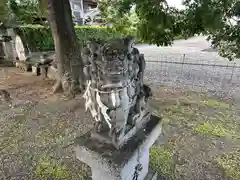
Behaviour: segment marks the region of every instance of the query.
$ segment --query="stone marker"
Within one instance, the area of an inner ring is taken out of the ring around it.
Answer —
[[[47,76],[49,79],[56,80],[58,75],[57,72],[58,74],[57,70],[58,69],[52,66],[50,66],[47,71]]]
[[[25,52],[25,48],[21,38],[19,35],[16,35],[15,40],[15,47],[16,51],[19,61],[26,61],[27,59],[26,53]]]
[[[8,28],[4,26],[1,26],[0,29],[0,41],[2,50],[0,51],[3,51],[4,57],[4,62],[5,60],[4,64],[8,65],[13,66],[14,58],[15,60],[14,52],[12,34],[11,35],[12,29]]]
[[[40,73],[43,78],[47,78],[47,75],[49,66],[47,65],[42,65],[44,66],[40,66]]]
[[[15,35],[15,38],[14,42],[16,55],[18,60],[17,59],[15,66],[16,64],[16,67],[24,70],[25,71],[30,71],[32,70],[32,66],[29,61],[30,59],[31,58],[27,57],[24,45],[20,36],[19,35]],[[33,71],[37,69],[33,68]]]
[[[87,47],[82,50],[82,57],[84,65],[84,71],[87,82],[86,86],[86,90],[83,97],[86,99],[85,106],[86,110],[90,110],[92,116],[96,121],[93,131],[86,134],[78,139],[76,150],[77,158],[90,166],[92,170],[92,176],[93,180],[143,180],[147,177],[149,162],[149,149],[157,139],[161,132],[161,119],[151,115],[150,107],[148,102],[152,95],[151,89],[143,83],[143,77],[145,66],[144,55],[139,53],[138,49],[133,47],[133,39],[129,38],[123,39],[115,39],[105,42],[90,42]]]
[[[0,39],[0,60],[4,59],[5,55],[4,51],[3,47],[4,49],[3,44]]]
[[[40,68],[38,64],[35,64],[31,66],[32,68],[32,73],[35,75],[39,76],[41,72],[40,73]]]

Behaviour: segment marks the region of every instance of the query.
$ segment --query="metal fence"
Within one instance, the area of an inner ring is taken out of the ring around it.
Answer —
[[[211,59],[211,57],[207,58],[198,57],[198,53],[194,58],[194,55],[189,55],[183,54],[178,56],[170,54],[156,57],[154,59],[146,57],[147,64],[146,71],[146,80],[150,83],[161,85],[166,85],[178,88],[185,90],[192,90],[202,92],[209,92],[212,94],[220,96],[235,96],[240,95],[240,61],[230,62],[226,59],[220,58],[215,58]]]

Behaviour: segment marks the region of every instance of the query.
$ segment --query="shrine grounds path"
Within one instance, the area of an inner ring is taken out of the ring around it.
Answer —
[[[183,89],[190,89],[194,91],[209,92],[223,96],[229,95],[239,97],[240,91],[240,60],[235,60],[234,62],[230,62],[226,59],[219,56],[217,52],[212,50],[210,44],[205,38],[207,37],[199,36],[197,37],[193,37],[187,40],[176,40],[172,46],[166,47],[159,47],[152,45],[136,45],[142,54],[143,52],[147,63],[145,77],[148,83],[153,84],[160,84]]]
[[[58,94],[54,95],[51,93],[53,82],[20,70],[15,68],[2,68],[0,71],[0,89],[7,89],[11,94],[15,107],[11,109],[4,103],[0,104],[0,180],[10,179],[17,180],[34,180],[61,179],[74,180],[89,179],[91,172],[87,166],[76,160],[74,152],[74,139],[92,128],[93,123],[88,113],[85,113],[82,96],[80,95],[74,100],[65,99],[62,95]],[[152,86],[154,97],[151,103],[155,114],[162,115],[164,124],[163,133],[155,147],[151,149],[151,166],[161,175],[158,179],[165,180],[240,180],[240,103],[234,99],[228,98],[220,98],[203,93],[199,93],[191,90],[185,90],[156,84]]]

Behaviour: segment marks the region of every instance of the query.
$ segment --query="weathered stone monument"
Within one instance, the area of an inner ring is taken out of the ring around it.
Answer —
[[[43,77],[47,77],[48,68],[50,67],[54,57],[54,51],[40,52],[31,52],[27,45],[27,42],[23,43],[22,38],[17,33],[14,37],[14,48],[16,52],[17,59],[19,59],[16,62],[16,67],[23,69],[26,71],[32,71],[33,74],[38,75],[43,75]]]
[[[15,47],[16,51],[19,61],[26,61],[27,57],[26,55],[26,51],[24,45],[20,36],[18,35],[16,35],[15,40]]]
[[[15,58],[14,54],[14,50],[12,40],[13,42],[12,33],[12,29],[7,27],[3,24],[1,24],[0,27],[0,51],[1,61],[0,63],[4,64],[8,66],[12,66]]]
[[[3,61],[5,57],[4,49],[2,48],[4,48],[3,45],[2,40],[0,40],[0,61]]]
[[[151,89],[143,83],[143,78],[145,66],[144,55],[139,53],[138,49],[133,47],[133,39],[129,38],[123,39],[115,39],[105,42],[91,42],[82,52],[82,57],[85,65],[84,68],[87,84],[84,96],[86,110],[89,110],[96,123],[94,130],[78,138],[76,150],[77,158],[91,167],[93,180],[134,180],[153,179],[149,173],[149,149],[157,139],[161,132],[161,119],[152,115],[148,102],[152,95]]]
[[[26,52],[26,50],[22,41],[21,37],[15,33],[15,30],[11,27],[6,27],[3,23],[1,27],[0,25],[0,41],[3,52],[1,54],[5,55],[4,56],[4,60],[9,63],[13,65],[14,65],[15,63],[16,67],[20,67],[23,69],[29,69],[25,63],[27,59]]]

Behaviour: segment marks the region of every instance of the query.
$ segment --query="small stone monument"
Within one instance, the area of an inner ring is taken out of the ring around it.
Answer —
[[[161,119],[152,115],[148,102],[152,95],[151,89],[143,83],[143,78],[145,66],[144,55],[139,53],[138,49],[133,47],[134,42],[132,38],[126,38],[124,39],[115,39],[105,42],[90,42],[87,47],[82,50],[82,56],[84,64],[84,71],[87,84],[84,96],[85,100],[85,108],[90,111],[92,116],[95,120],[94,130],[78,138],[76,150],[77,158],[91,167],[93,180],[136,180],[153,179],[149,174],[149,150],[161,133]]]
[[[16,35],[15,40],[15,47],[16,51],[19,61],[26,61],[27,58],[24,45],[20,36],[18,35]]]
[[[15,58],[14,55],[14,51],[13,46],[11,33],[12,29],[7,27],[3,24],[1,24],[0,27],[0,40],[1,46],[0,44],[1,52],[1,59],[4,59],[4,62],[2,62],[3,64],[12,66]]]
[[[27,56],[27,51],[22,40],[20,36],[16,34],[15,36],[14,43],[16,54],[18,60],[16,62],[16,67],[19,68],[20,68],[26,71],[32,70],[35,75],[38,72],[34,72],[34,70],[37,71],[37,69],[33,69],[32,68],[31,64],[29,63],[29,59],[30,59],[28,55]]]

